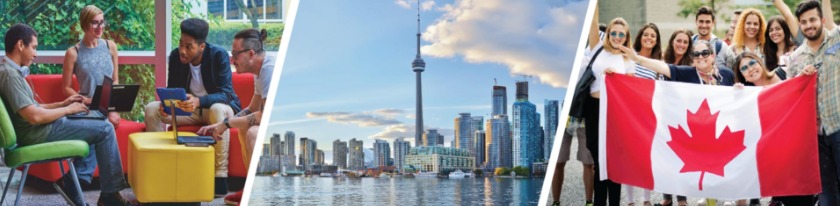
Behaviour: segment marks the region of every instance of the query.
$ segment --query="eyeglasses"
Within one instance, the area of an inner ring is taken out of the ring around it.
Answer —
[[[237,51],[233,51],[231,57],[231,58],[235,60],[239,54],[249,51],[254,50],[252,49],[242,49],[244,50]]]
[[[612,31],[610,34],[611,37],[624,38],[626,34],[622,32],[620,32]]]
[[[90,24],[91,28],[103,28],[108,26],[108,22],[104,20],[100,21],[91,21]]]
[[[751,59],[748,63],[748,64],[741,66],[740,69],[741,72],[746,72],[750,67],[754,66],[758,63],[755,59]]]
[[[711,55],[711,51],[707,49],[706,50],[698,51],[700,52],[696,51],[692,52],[691,56],[694,58],[697,58],[702,56],[704,58],[709,57]]]

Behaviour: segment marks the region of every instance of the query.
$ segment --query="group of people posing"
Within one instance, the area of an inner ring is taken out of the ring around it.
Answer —
[[[114,41],[101,38],[109,22],[104,19],[104,12],[95,6],[90,5],[83,8],[79,16],[79,23],[84,34],[80,42],[67,49],[63,69],[63,92],[70,97],[61,102],[43,104],[36,101],[31,85],[25,78],[29,73],[29,67],[37,56],[38,36],[33,28],[21,23],[11,26],[5,34],[5,55],[0,62],[0,96],[12,121],[20,146],[63,140],[82,140],[88,142],[91,148],[88,156],[74,161],[78,175],[78,181],[82,184],[90,184],[97,164],[99,168],[101,191],[97,205],[132,205],[118,193],[128,187],[124,177],[115,131],[119,127],[120,117],[116,112],[109,112],[107,120],[69,119],[65,116],[87,111],[97,85],[102,85],[105,76],[113,79],[114,85],[119,83],[118,45]],[[203,19],[189,18],[180,23],[181,35],[178,47],[169,54],[167,88],[183,88],[188,94],[188,99],[175,105],[184,111],[192,112],[192,116],[179,116],[174,120],[183,125],[207,125],[198,130],[199,134],[211,135],[217,139],[215,146],[215,192],[218,197],[227,195],[225,201],[236,204],[241,199],[242,191],[228,195],[226,179],[228,174],[229,128],[238,128],[245,164],[249,163],[274,67],[275,59],[267,54],[263,43],[267,36],[266,30],[246,29],[239,32],[233,37],[232,50],[229,54],[224,48],[206,42],[210,26]],[[239,97],[233,91],[231,65],[235,66],[237,73],[253,73],[255,92],[249,105],[240,105]],[[146,104],[145,115],[146,132],[166,131],[165,123],[172,123],[158,100]],[[86,205],[68,173],[53,185],[72,205]],[[72,87],[74,75],[79,86],[78,92]]]
[[[794,12],[781,0],[772,0],[773,5],[780,11],[781,16],[766,18],[760,10],[750,8],[736,11],[725,39],[718,38],[712,32],[716,19],[714,9],[704,6],[696,10],[694,17],[697,32],[687,29],[677,29],[664,43],[656,23],[646,23],[635,30],[622,18],[615,18],[599,28],[598,21],[598,8],[596,8],[589,35],[589,43],[582,65],[591,64],[591,69],[596,79],[591,85],[590,94],[594,100],[584,106],[585,115],[582,120],[572,119],[564,134],[559,161],[552,185],[552,194],[555,206],[560,204],[565,164],[569,159],[572,134],[577,133],[579,146],[577,157],[583,164],[586,205],[619,205],[622,186],[609,180],[600,181],[598,151],[600,94],[606,73],[617,73],[655,80],[738,87],[749,86],[769,86],[800,75],[818,75],[817,91],[819,136],[806,138],[817,138],[819,142],[820,172],[822,193],[813,195],[772,197],[770,205],[814,205],[816,200],[820,206],[840,205],[840,190],[838,185],[840,160],[840,67],[840,55],[836,54],[840,46],[840,29],[835,25],[829,0],[808,0],[798,3]],[[686,197],[663,194],[663,200],[655,205],[688,205]],[[636,204],[633,186],[625,185],[626,203],[632,205]],[[759,199],[726,202],[727,205],[760,205]],[[649,191],[643,189],[642,204],[646,206],[652,205]],[[709,199],[701,199],[698,205],[705,205]],[[636,34],[635,39],[631,37],[631,31]]]

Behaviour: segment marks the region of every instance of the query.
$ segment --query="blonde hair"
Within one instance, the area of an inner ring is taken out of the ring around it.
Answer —
[[[759,45],[764,45],[766,40],[765,41],[766,23],[765,18],[759,10],[750,8],[749,9],[745,9],[739,17],[733,36],[733,46],[735,49],[735,51],[742,51],[744,48],[744,43],[747,37],[745,30],[746,19],[751,15],[756,15],[759,19],[759,30],[756,36],[758,39]]]
[[[620,25],[624,26],[625,40],[623,46],[630,48],[631,37],[629,25],[623,18],[619,17],[612,20],[610,22],[607,26],[606,33],[604,40],[604,50],[614,54],[621,53],[621,51],[613,47],[611,39],[612,37],[610,34],[614,25]]]
[[[86,30],[90,27],[90,23],[97,15],[104,14],[104,12],[99,8],[93,5],[87,5],[82,9],[80,13],[79,20],[82,30]]]

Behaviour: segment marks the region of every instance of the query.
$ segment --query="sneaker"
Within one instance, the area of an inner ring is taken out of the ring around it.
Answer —
[[[59,179],[54,182],[53,185],[54,189],[62,196],[69,205],[75,205],[79,206],[81,205],[85,205],[84,201],[82,200],[82,196],[81,192],[77,190],[71,178],[69,173],[63,176]]]
[[[118,193],[101,193],[97,203],[98,206],[129,206],[134,205],[129,201],[124,199],[121,194],[117,192]]]
[[[585,206],[593,206],[593,202],[591,201],[586,201]]]
[[[696,204],[698,206],[705,206],[707,205],[706,200],[705,198],[701,198]]]
[[[243,194],[243,190],[238,191],[238,192],[225,196],[224,200],[225,204],[230,205],[238,205],[241,200]]]
[[[214,184],[215,186],[215,197],[223,197],[228,194],[226,179],[228,178],[220,177],[216,177],[215,180]]]

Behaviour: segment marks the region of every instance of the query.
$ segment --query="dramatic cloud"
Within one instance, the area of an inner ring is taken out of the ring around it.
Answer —
[[[505,65],[510,69],[511,75],[530,75],[538,78],[542,82],[555,87],[566,87],[576,52],[583,19],[588,5],[588,1],[576,0],[522,1],[489,0],[456,0],[455,3],[439,6],[435,9],[445,13],[436,22],[428,26],[422,37],[432,44],[421,47],[424,54],[443,58],[460,57],[471,63],[493,63]],[[398,0],[397,4],[405,3],[409,0]]]
[[[354,124],[365,127],[378,126],[392,125],[401,123],[401,122],[393,118],[374,115],[367,113],[334,112],[308,112],[305,117],[313,119],[321,118],[325,119],[330,122],[340,123],[347,124]]]
[[[416,4],[418,0],[395,0],[395,3],[400,6],[406,8],[413,8],[413,5],[417,5]],[[436,5],[434,1],[432,0],[424,0],[421,4],[420,6],[422,11],[427,11],[432,9]]]

